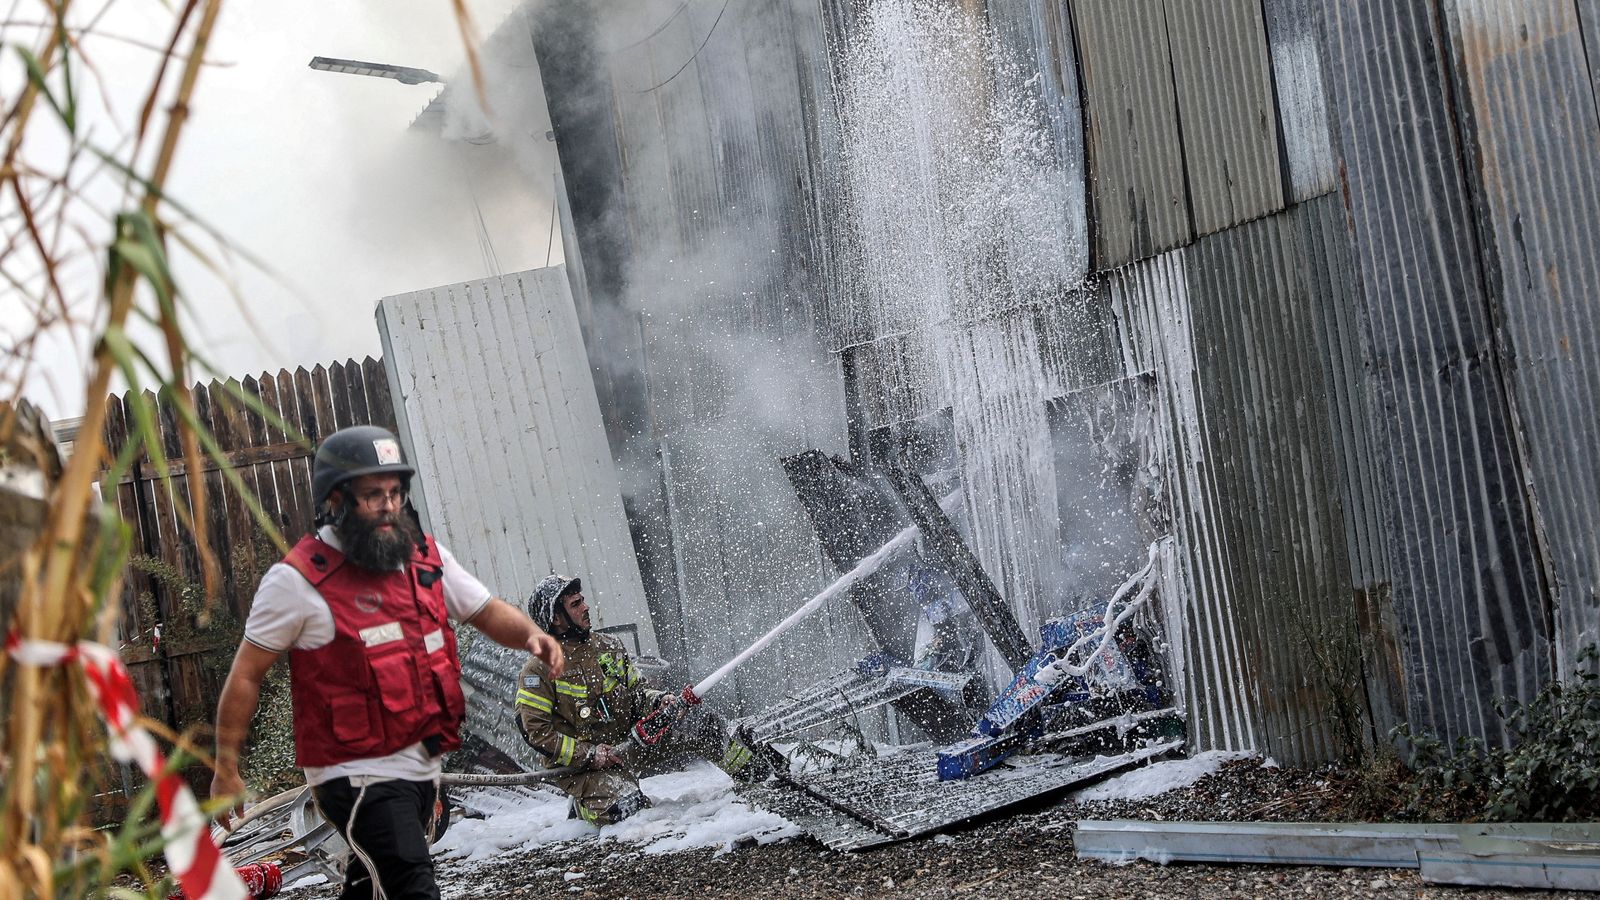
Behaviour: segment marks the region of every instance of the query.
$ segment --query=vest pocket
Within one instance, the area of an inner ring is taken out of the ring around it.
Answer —
[[[437,653],[430,656],[430,666],[437,689],[443,702],[444,708],[451,718],[460,719],[464,713],[464,698],[460,685],[459,674],[445,654]]]
[[[412,656],[402,642],[395,650],[379,654],[368,654],[369,665],[384,708],[391,713],[403,713],[416,706],[418,688]]]
[[[329,704],[333,736],[341,743],[352,745],[363,745],[371,743],[375,735],[373,726],[370,720],[368,702],[364,696],[357,694],[336,694],[331,699]]]

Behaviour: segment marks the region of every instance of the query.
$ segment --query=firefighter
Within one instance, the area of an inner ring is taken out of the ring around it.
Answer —
[[[319,446],[312,467],[312,491],[317,511],[316,528],[264,575],[253,600],[241,642],[218,704],[213,798],[244,794],[238,760],[267,671],[286,651],[289,655],[296,755],[321,814],[339,830],[352,850],[340,898],[439,898],[428,847],[440,808],[441,755],[459,746],[464,705],[454,627],[467,622],[501,645],[533,654],[548,672],[562,673],[561,646],[516,607],[497,598],[422,528],[406,496],[414,469],[404,461],[395,435],[379,427],[360,426],[337,431]]]
[[[579,578],[551,574],[541,581],[527,605],[531,618],[560,641],[566,663],[566,674],[553,676],[544,661],[532,658],[519,673],[515,703],[522,736],[553,767],[580,766],[584,771],[553,781],[572,798],[571,815],[598,826],[620,821],[651,805],[639,787],[639,771],[645,765],[681,755],[697,755],[709,759],[731,775],[745,780],[765,776],[771,769],[764,757],[756,756],[739,738],[730,736],[722,718],[703,707],[675,708],[665,714],[679,718],[668,735],[645,751],[629,751],[629,734],[636,723],[665,704],[679,704],[676,695],[649,688],[619,640],[593,631],[589,607]]]

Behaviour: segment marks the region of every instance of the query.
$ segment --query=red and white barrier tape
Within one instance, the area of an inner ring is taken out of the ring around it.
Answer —
[[[151,735],[135,723],[140,710],[137,694],[127,671],[115,652],[102,645],[86,641],[72,645],[25,639],[13,632],[6,637],[6,651],[16,662],[35,667],[51,667],[75,661],[81,666],[109,729],[111,755],[119,761],[136,763],[156,784],[166,860],[187,896],[196,900],[247,900],[249,893],[210,836],[209,823],[188,787],[176,772],[167,772],[165,759]]]

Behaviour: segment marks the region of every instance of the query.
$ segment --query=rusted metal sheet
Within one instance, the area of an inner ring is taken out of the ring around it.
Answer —
[[[1579,9],[1571,2],[1536,0],[1514,3],[1461,0],[1447,4],[1457,73],[1476,138],[1464,147],[1473,185],[1479,191],[1486,279],[1505,338],[1504,370],[1510,381],[1524,462],[1529,471],[1539,532],[1547,560],[1558,676],[1571,672],[1579,648],[1600,641],[1600,456],[1600,315],[1595,302],[1600,292],[1600,188],[1600,129]]]
[[[1278,148],[1278,118],[1273,89],[1273,68],[1269,53],[1261,0],[1169,0],[1165,5],[1173,84],[1176,90],[1181,139],[1195,235],[1204,235],[1281,209],[1285,203]]]
[[[1353,275],[1338,197],[1326,195],[1281,213],[1202,238],[1190,247],[1109,274],[1127,372],[1153,374],[1159,409],[1155,458],[1166,474],[1165,494],[1151,501],[1178,540],[1178,554],[1162,595],[1164,619],[1195,742],[1203,746],[1259,749],[1285,761],[1308,762],[1347,755],[1374,737],[1370,707],[1386,701],[1363,680],[1387,683],[1368,658],[1371,644],[1350,613],[1358,594],[1375,591],[1387,564],[1376,534],[1380,503],[1365,424]]]
[[[1096,269],[1110,268],[1187,243],[1192,234],[1178,121],[1178,101],[1174,88],[1164,0],[1073,0],[1071,7],[1084,92],[1086,142],[1091,191],[1093,264]]]
[[[1338,122],[1338,148],[1346,175],[1347,212],[1362,295],[1368,377],[1379,478],[1391,496],[1384,524],[1409,721],[1446,737],[1478,734],[1497,742],[1504,737],[1490,704],[1494,697],[1529,698],[1551,675],[1551,637],[1532,516],[1524,484],[1503,360],[1498,357],[1471,205],[1464,191],[1459,124],[1439,75],[1444,50],[1432,7],[1340,1],[1326,7],[1326,67],[1331,117]]]
[[[1404,717],[1403,680],[1391,586],[1390,565],[1384,527],[1389,514],[1387,485],[1383,481],[1373,441],[1374,415],[1366,386],[1358,285],[1342,203],[1330,194],[1290,210],[1296,217],[1298,272],[1315,324],[1327,413],[1334,481],[1330,498],[1342,517],[1348,567],[1349,603],[1353,604],[1354,622],[1363,668],[1367,738],[1377,746]],[[1344,601],[1334,600],[1334,609],[1344,608]]]
[[[1283,156],[1288,170],[1289,200],[1299,202],[1337,189],[1337,167],[1327,115],[1327,103],[1321,68],[1323,32],[1322,3],[1317,0],[1264,0],[1263,4],[1283,146]]]
[[[1354,297],[1336,288],[1350,284],[1348,255],[1326,251],[1312,241],[1337,230],[1343,214],[1335,196],[1328,196],[1268,218],[1200,239],[1185,253],[1199,402],[1206,423],[1205,442],[1213,465],[1218,530],[1230,563],[1224,574],[1247,656],[1252,660],[1264,730],[1264,750],[1297,764],[1358,754],[1368,734],[1360,648],[1352,615],[1351,499],[1365,503],[1364,491],[1351,491],[1346,435],[1339,433],[1349,416],[1339,406],[1340,390],[1359,375],[1344,369],[1335,347],[1355,336],[1329,333],[1322,311],[1353,304]]]

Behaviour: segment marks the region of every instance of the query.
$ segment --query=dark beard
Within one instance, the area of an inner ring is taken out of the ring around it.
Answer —
[[[391,571],[401,567],[410,557],[414,547],[421,542],[422,536],[419,528],[404,511],[387,512],[370,520],[363,519],[359,512],[351,511],[342,521],[335,524],[335,531],[340,539],[343,552],[350,561],[365,569],[377,572]],[[381,532],[376,529],[383,524],[395,525],[394,531]]]
[[[583,628],[573,621],[571,617],[564,610],[557,613],[561,621],[565,623],[561,633],[557,638],[583,642],[589,639],[592,629]]]

